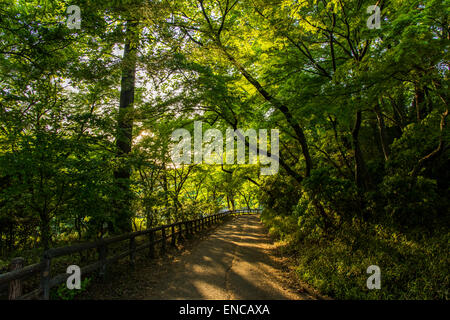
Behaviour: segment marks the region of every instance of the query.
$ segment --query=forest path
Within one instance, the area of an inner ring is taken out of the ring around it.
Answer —
[[[306,291],[298,287],[297,282],[285,271],[279,258],[276,253],[276,247],[269,238],[257,215],[242,215],[229,220],[217,228],[203,239],[199,240],[192,249],[159,266],[153,264],[136,267],[136,271],[129,273],[121,284],[108,283],[109,289],[103,287],[102,294],[95,293],[94,298],[119,299],[153,299],[173,300],[178,299],[197,300],[251,300],[314,299]]]

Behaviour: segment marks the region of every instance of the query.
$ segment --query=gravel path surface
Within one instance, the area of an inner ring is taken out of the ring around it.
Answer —
[[[191,249],[187,249],[181,254],[174,255],[169,261],[162,259],[159,264],[155,263],[137,266],[135,272],[128,272],[126,276],[121,276],[102,286],[93,289],[87,298],[102,299],[158,299],[171,300],[178,299],[221,300],[314,299],[306,291],[298,287],[298,284],[285,269],[276,253],[276,249],[256,215],[244,215],[232,219],[215,229],[212,233],[196,242]]]

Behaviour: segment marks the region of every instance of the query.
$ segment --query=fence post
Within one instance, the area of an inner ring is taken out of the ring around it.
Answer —
[[[106,264],[107,250],[107,246],[105,245],[101,245],[98,250],[99,256],[99,261],[101,261],[101,265],[99,274],[102,279],[104,280],[106,276]]]
[[[136,243],[135,237],[133,235],[130,239],[129,245],[130,255],[130,264],[131,268],[134,268],[135,266]]]
[[[165,254],[166,250],[166,236],[165,227],[163,226],[161,230],[162,234],[161,251],[162,254]]]
[[[175,225],[172,225],[171,228],[172,237],[171,238],[171,244],[174,248],[176,245],[175,230]]]
[[[41,279],[42,299],[45,300],[49,300],[50,296],[50,277],[51,259],[47,254],[45,251],[44,254],[42,261],[44,265],[41,275]]]
[[[149,248],[148,257],[151,259],[155,257],[154,239],[154,232],[152,229],[149,234]]]
[[[19,279],[15,280],[10,281],[9,286],[9,294],[8,299],[10,300],[14,300],[21,296],[22,294],[22,281]],[[12,260],[9,267],[9,271],[13,271],[21,269],[24,267],[24,258],[20,257],[17,257],[13,259]]]

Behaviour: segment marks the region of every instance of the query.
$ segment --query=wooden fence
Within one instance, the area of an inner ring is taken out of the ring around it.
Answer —
[[[40,262],[32,265],[24,266],[24,258],[14,258],[10,265],[10,271],[0,275],[0,287],[9,285],[8,295],[8,299],[12,300],[19,299],[23,300],[32,299],[39,299],[48,300],[50,297],[50,289],[65,282],[70,275],[66,273],[62,273],[55,276],[51,277],[50,273],[52,264],[52,260],[60,257],[67,256],[93,249],[98,252],[98,257],[97,261],[81,268],[81,275],[88,274],[98,270],[100,276],[105,277],[107,266],[121,259],[129,257],[130,266],[134,268],[136,253],[146,249],[149,258],[154,258],[156,254],[155,246],[160,244],[159,253],[164,254],[168,245],[175,246],[177,241],[180,242],[186,237],[191,237],[197,232],[223,221],[225,217],[235,215],[260,213],[261,209],[245,209],[243,210],[228,211],[192,220],[165,225],[150,229],[125,234],[98,240],[94,242],[88,242],[62,247],[50,249],[44,252]],[[27,278],[40,274],[40,287],[25,294],[22,293],[22,281]],[[108,249],[112,244],[120,243],[124,241],[128,241],[128,250],[109,256]],[[146,241],[138,246],[136,238],[148,237]]]

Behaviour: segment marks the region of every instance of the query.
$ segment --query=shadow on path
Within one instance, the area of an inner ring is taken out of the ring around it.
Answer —
[[[157,299],[171,300],[175,299],[200,300],[252,300],[313,299],[308,295],[287,285],[286,275],[281,269],[279,264],[274,257],[275,248],[256,215],[244,215],[232,219],[216,229],[213,234],[202,240],[189,252],[179,256],[166,266],[164,272],[155,272],[155,266],[144,266],[133,272],[130,279],[126,281],[129,288],[124,289],[125,294],[116,288],[102,294],[102,298],[113,299]],[[133,289],[130,282],[135,284]]]

